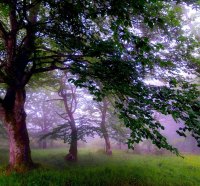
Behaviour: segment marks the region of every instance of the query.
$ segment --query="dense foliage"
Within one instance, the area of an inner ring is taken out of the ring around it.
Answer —
[[[199,104],[197,100],[199,93],[194,86],[186,82],[179,72],[188,68],[187,55],[180,50],[180,46],[184,45],[184,41],[177,37],[177,33],[181,36],[183,32],[178,20],[181,13],[177,7],[178,2],[154,0],[145,0],[139,1],[131,0],[127,1],[111,0],[106,1],[96,0],[71,1],[51,0],[20,1],[14,0],[3,0],[0,4],[0,55],[0,79],[1,87],[8,91],[1,99],[2,106],[7,110],[12,110],[15,98],[15,91],[27,84],[32,76],[39,73],[57,69],[68,70],[79,78],[70,78],[69,81],[80,87],[86,87],[98,102],[106,96],[112,96],[117,114],[131,130],[130,137],[128,143],[130,147],[144,139],[149,139],[160,148],[165,148],[172,151],[177,152],[160,132],[164,127],[152,117],[155,110],[164,114],[171,114],[176,119],[185,120],[185,127],[178,131],[179,135],[184,135],[186,130],[190,131],[200,144]],[[158,78],[163,85],[149,84],[144,81],[153,78]],[[98,87],[100,81],[102,87]]]

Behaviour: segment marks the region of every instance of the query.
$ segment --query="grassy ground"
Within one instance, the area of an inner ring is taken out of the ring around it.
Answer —
[[[38,169],[24,174],[18,174],[14,173],[9,176],[4,175],[4,172],[1,171],[0,176],[0,186],[200,186],[200,156],[194,155],[186,155],[184,159],[179,157],[171,156],[136,155],[120,151],[114,151],[112,158],[107,156],[100,150],[96,150],[81,149],[79,152],[79,163],[66,163],[63,158],[66,152],[66,149],[52,149],[50,150],[33,150],[32,154],[35,162],[41,163],[42,166]],[[0,167],[6,166],[7,158],[6,159],[7,151],[0,149]]]

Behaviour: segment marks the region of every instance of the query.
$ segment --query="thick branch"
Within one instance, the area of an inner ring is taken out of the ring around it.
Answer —
[[[70,60],[76,60],[80,59],[79,60],[86,56],[81,55],[77,55],[65,54],[59,52],[53,51],[52,52],[49,48],[50,51],[45,50],[48,52],[50,52],[54,53],[54,54],[46,56],[35,57],[30,60],[38,60],[40,61],[41,60],[54,59],[67,58],[63,61]]]
[[[53,50],[44,46],[40,48],[39,49],[53,53],[59,55],[57,56],[62,56],[63,58],[63,53],[58,51]]]
[[[63,101],[63,99],[49,99],[51,100],[46,100],[46,102],[48,102],[51,101],[49,102],[54,101]]]
[[[63,119],[68,121],[69,122],[70,122],[68,118],[66,117],[68,116],[63,116],[64,114],[67,115],[65,113],[61,114],[60,115],[57,111],[56,114],[58,115]]]
[[[77,100],[76,91],[76,87],[70,86],[71,91],[72,95],[71,105],[70,108],[72,113],[74,113],[76,111],[77,107]]]

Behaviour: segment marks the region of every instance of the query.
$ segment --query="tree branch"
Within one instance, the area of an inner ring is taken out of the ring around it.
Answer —
[[[72,95],[71,106],[70,106],[72,114],[76,111],[77,107],[77,100],[76,91],[76,87],[75,87],[71,85],[70,87]]]
[[[64,54],[59,52],[53,51],[49,49],[49,51],[47,50],[45,51],[49,52],[56,53],[51,55],[38,57],[31,58],[31,60],[41,60],[45,59],[43,60],[49,59],[53,59],[51,58],[55,59],[66,58],[65,61],[68,59],[74,60],[81,59],[84,57],[87,57],[83,55],[76,55],[68,54]]]
[[[44,46],[38,49],[42,49],[42,50],[54,53],[60,56],[63,56],[63,53],[61,52],[56,51],[51,49]]]
[[[68,116],[64,117],[66,116],[62,116],[65,114],[68,115],[66,113],[60,114],[57,112],[55,113],[63,119],[68,121],[69,123],[70,121],[68,118]]]
[[[50,100],[46,100],[46,102],[53,101],[63,101],[63,99],[48,99]]]
[[[33,74],[45,72],[56,70],[65,70],[69,68],[70,67],[59,67],[54,65],[52,66],[40,68],[36,68],[38,69],[33,70]]]

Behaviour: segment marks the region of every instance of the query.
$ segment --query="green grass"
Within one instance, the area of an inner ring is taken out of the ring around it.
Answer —
[[[50,150],[33,150],[32,154],[34,161],[43,165],[38,169],[22,174],[12,173],[14,174],[7,176],[1,171],[0,178],[0,186],[200,186],[200,156],[194,155],[186,155],[184,159],[179,157],[173,156],[133,155],[135,154],[118,151],[114,151],[113,156],[111,157],[106,156],[102,151],[85,149],[81,149],[79,152],[79,163],[66,163],[63,158],[66,153],[67,149],[52,149]],[[5,165],[7,161],[6,155],[7,151],[0,149],[0,165]]]

